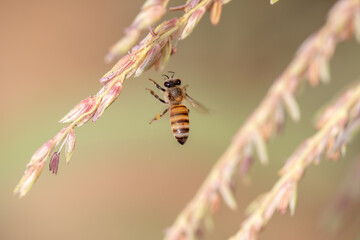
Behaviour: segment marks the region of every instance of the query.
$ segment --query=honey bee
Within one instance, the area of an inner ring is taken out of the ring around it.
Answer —
[[[163,116],[170,110],[170,116],[171,128],[174,136],[178,142],[182,145],[186,142],[189,134],[189,109],[182,103],[184,99],[188,101],[191,106],[203,112],[207,112],[207,109],[200,104],[195,100],[190,97],[186,92],[187,85],[181,86],[181,79],[174,79],[174,72],[168,72],[173,74],[171,77],[164,75],[167,79],[164,79],[164,86],[166,89],[162,88],[155,80],[149,79],[150,81],[154,83],[157,88],[164,92],[164,100],[159,97],[153,90],[146,88],[153,96],[161,102],[168,105],[166,109],[160,114],[158,114],[148,123],[150,124],[154,121],[159,120]]]

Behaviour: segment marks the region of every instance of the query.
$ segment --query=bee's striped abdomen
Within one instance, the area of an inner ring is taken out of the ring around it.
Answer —
[[[173,132],[174,137],[176,138],[179,143],[183,145],[186,141],[188,137],[189,133],[189,122],[188,109],[183,105],[172,105],[170,108],[170,114],[171,128]]]

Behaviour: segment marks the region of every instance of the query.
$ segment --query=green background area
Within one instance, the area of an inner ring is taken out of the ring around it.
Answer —
[[[56,134],[63,126],[57,122],[80,100],[97,92],[102,87],[98,81],[112,66],[103,61],[109,47],[123,35],[123,29],[128,26],[139,11],[142,1],[109,0],[105,1],[35,1],[2,1],[0,9],[0,79],[1,83],[0,106],[0,239],[161,239],[164,231],[193,196],[213,165],[225,150],[237,130],[260,102],[273,82],[283,71],[302,42],[324,24],[328,10],[335,1],[323,0],[283,0],[272,6],[266,1],[235,0],[224,6],[219,26],[211,26],[208,12],[190,36],[178,44],[178,51],[171,59],[166,70],[176,71],[176,76],[189,85],[188,94],[210,108],[210,114],[190,113],[191,130],[189,138],[184,147],[177,143],[171,133],[168,115],[151,125],[147,124],[155,115],[163,110],[163,106],[146,91],[146,86],[155,89],[148,77],[161,81],[161,73],[151,70],[136,78],[127,80],[119,98],[96,123],[90,122],[84,126],[76,129],[76,148],[68,167],[61,158],[58,176],[50,174],[46,165],[42,174],[27,196],[19,200],[11,194],[32,155],[41,145]],[[269,190],[278,178],[277,173],[287,158],[305,139],[315,133],[314,124],[315,116],[333,97],[359,76],[360,47],[353,39],[339,45],[330,66],[332,82],[312,89],[306,83],[297,96],[302,115],[300,123],[294,123],[287,117],[284,134],[271,140],[268,145],[270,164],[264,167],[256,160],[250,172],[252,183],[246,187],[238,180],[236,195],[240,210],[233,212],[223,205],[215,219],[215,231],[208,233],[205,239],[226,239],[234,234],[244,218],[244,208],[260,194]],[[259,238],[264,239],[328,239],[328,235],[320,226],[321,217],[356,155],[359,144],[358,136],[349,144],[347,157],[336,163],[325,160],[318,166],[310,166],[299,186],[298,200],[295,217],[275,215]],[[358,217],[354,223],[346,228],[341,239],[354,239],[359,229],[360,221]],[[184,1],[170,1],[172,7]],[[166,18],[177,16],[181,13],[170,13]]]

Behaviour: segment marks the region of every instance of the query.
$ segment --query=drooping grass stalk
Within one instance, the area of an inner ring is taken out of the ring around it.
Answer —
[[[293,120],[298,121],[300,117],[300,112],[294,96],[299,84],[306,78],[312,86],[318,85],[320,81],[327,82],[331,79],[328,66],[337,44],[355,35],[356,39],[360,41],[360,0],[339,0],[330,11],[326,22],[322,28],[308,38],[298,50],[293,60],[271,87],[267,95],[235,135],[233,141],[211,170],[206,179],[194,197],[177,217],[173,225],[167,230],[165,240],[190,239],[197,237],[198,233],[203,232],[203,225],[211,221],[212,216],[216,211],[222,198],[231,209],[236,209],[237,204],[234,195],[234,175],[239,172],[244,177],[253,161],[255,150],[262,164],[268,163],[266,147],[266,142],[269,138],[282,131],[285,116],[284,109],[288,111]]]
[[[291,215],[294,215],[297,196],[297,187],[299,182],[308,166],[313,163],[318,164],[323,154],[329,159],[338,160],[341,154],[345,154],[345,145],[348,141],[352,133],[360,127],[360,82],[354,87],[344,93],[337,102],[328,108],[322,116],[318,124],[319,129],[316,134],[306,140],[288,159],[286,163],[280,172],[281,177],[274,185],[270,191],[264,194],[251,204],[249,210],[250,214],[244,222],[236,235],[230,238],[232,240],[257,239],[257,235],[270,219],[276,210],[284,214],[289,207]]]
[[[107,62],[111,62],[114,59],[126,53],[135,45],[139,38],[142,30],[149,28],[155,23],[167,12],[166,8],[169,0],[146,0],[144,4],[142,5],[140,13],[136,17],[129,27],[125,28],[125,36],[118,41],[117,43],[112,46],[110,50],[105,59]]]
[[[39,176],[47,159],[51,156],[52,159],[50,168],[53,172],[57,172],[59,151],[55,151],[56,146],[65,140],[65,153],[67,164],[69,161],[72,153],[75,147],[75,128],[87,123],[91,119],[95,122],[112,103],[116,100],[120,93],[123,85],[123,81],[133,76],[137,77],[153,66],[157,69],[162,69],[166,64],[173,53],[176,52],[176,45],[177,41],[185,39],[193,30],[199,21],[207,10],[211,11],[210,19],[215,25],[219,19],[222,5],[231,1],[229,0],[190,0],[184,5],[175,9],[185,11],[182,16],[165,21],[157,26],[155,29],[151,29],[148,35],[136,46],[132,48],[131,52],[120,59],[109,72],[104,75],[100,80],[103,86],[98,93],[83,100],[79,103],[65,116],[59,121],[62,123],[71,123],[59,131],[59,133],[44,144],[35,152],[26,168],[25,172],[19,183],[14,190],[14,193],[21,197],[25,195]]]

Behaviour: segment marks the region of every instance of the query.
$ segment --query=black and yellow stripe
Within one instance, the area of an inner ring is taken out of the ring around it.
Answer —
[[[186,105],[172,105],[170,108],[170,116],[171,126],[173,133],[174,137],[176,138],[179,143],[183,145],[186,141],[188,137],[189,133],[189,122],[188,109],[184,106]]]

